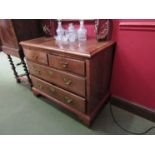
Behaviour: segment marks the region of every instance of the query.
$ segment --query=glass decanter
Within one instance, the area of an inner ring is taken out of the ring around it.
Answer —
[[[64,30],[62,26],[62,22],[59,20],[58,21],[58,26],[56,30],[57,33],[56,40],[62,40],[62,39],[64,35],[65,30]]]
[[[78,40],[81,41],[86,41],[87,39],[87,30],[84,25],[84,21],[82,20],[80,20],[80,27],[77,32],[78,34]]]
[[[68,38],[70,42],[75,42],[77,38],[77,33],[74,27],[73,23],[70,23],[68,29]]]

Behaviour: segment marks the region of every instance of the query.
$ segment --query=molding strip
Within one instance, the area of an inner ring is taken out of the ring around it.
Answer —
[[[110,103],[111,102],[114,105],[121,108],[133,113],[142,117],[151,121],[155,122],[155,110],[151,109],[149,109],[146,107],[142,106],[138,104],[124,99],[116,96],[112,96],[111,99]]]
[[[124,30],[135,31],[155,31],[155,22],[120,22],[119,26],[120,28],[120,30]]]

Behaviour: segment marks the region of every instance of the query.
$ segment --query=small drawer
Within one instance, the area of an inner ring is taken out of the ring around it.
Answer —
[[[30,71],[30,74],[34,75],[38,77],[54,84],[63,88],[67,90],[75,93],[81,96],[85,96],[86,92],[85,83],[85,78],[83,77],[77,76],[70,73],[65,73],[67,72],[62,71],[52,68],[41,65],[27,61],[28,62],[28,66]]]
[[[39,79],[32,76],[31,75],[32,82],[34,87],[38,89],[42,92],[43,92],[52,97],[64,103],[65,104],[66,104],[71,107],[74,108],[79,111],[83,113],[85,113],[85,99],[83,98],[66,91],[51,84],[49,84],[49,83]]]
[[[55,68],[67,71],[78,74],[84,76],[85,74],[85,62],[80,60],[77,60],[69,58],[58,56],[52,55],[48,55],[49,59],[49,65]]]
[[[32,61],[35,62],[43,64],[48,64],[47,58],[47,54],[44,52],[40,50],[36,49],[32,49],[24,48],[24,53],[27,59]]]

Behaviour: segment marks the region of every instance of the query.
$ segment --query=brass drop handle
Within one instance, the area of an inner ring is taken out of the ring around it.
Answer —
[[[66,78],[63,79],[65,84],[67,85],[71,85],[72,83],[72,81]]]
[[[39,83],[38,87],[41,89],[43,88]]]
[[[64,98],[65,102],[69,104],[73,102],[73,100],[66,96]]]
[[[68,62],[61,62],[61,64],[63,68],[67,68],[69,64]]]
[[[53,71],[48,71],[48,73],[51,77],[53,75]]]
[[[38,59],[38,55],[33,55],[34,60],[35,59]]]
[[[50,91],[53,93],[57,92],[56,91],[56,89],[52,87],[50,87]]]
[[[39,74],[42,72],[40,70],[34,69],[35,73],[36,71],[38,75]]]

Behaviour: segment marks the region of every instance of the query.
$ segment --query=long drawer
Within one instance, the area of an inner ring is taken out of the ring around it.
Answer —
[[[49,83],[39,79],[33,76],[31,76],[32,82],[33,82],[33,86],[42,92],[43,92],[55,98],[73,108],[74,108],[79,111],[85,113],[85,99],[83,98],[66,91],[51,84],[49,84]]]
[[[76,76],[72,74],[62,71],[52,68],[41,65],[28,61],[28,66],[31,74],[36,76],[47,81],[52,83],[63,88],[67,90],[75,93],[79,95],[84,97],[86,93],[85,90],[86,90],[85,85],[85,78],[83,77]]]
[[[58,69],[65,70],[63,71],[68,71],[74,73],[84,76],[85,74],[85,62],[81,60],[77,60],[61,56],[49,55],[48,54],[49,61],[49,65]]]

